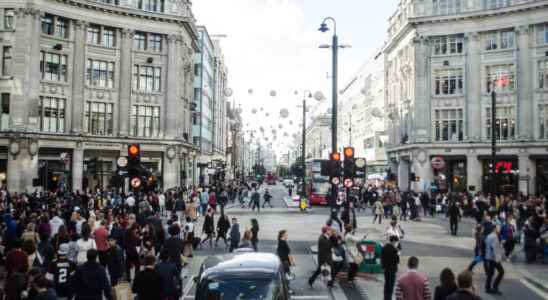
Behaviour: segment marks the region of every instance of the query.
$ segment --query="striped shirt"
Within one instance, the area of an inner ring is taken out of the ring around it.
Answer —
[[[396,286],[395,295],[397,300],[432,300],[431,292],[429,288],[429,284],[428,277],[424,274],[418,272],[412,269],[402,275],[397,279]]]

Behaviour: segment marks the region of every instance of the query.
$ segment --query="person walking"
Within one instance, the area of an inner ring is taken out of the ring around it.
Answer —
[[[151,255],[144,257],[144,269],[136,275],[132,287],[132,292],[137,294],[137,299],[142,300],[162,300],[163,289],[163,285],[162,278],[158,272],[154,269],[155,263],[155,257]]]
[[[230,235],[230,245],[229,252],[233,252],[234,250],[238,248],[241,236],[239,228],[239,226],[237,218],[232,218],[232,225],[231,227],[229,237]]]
[[[503,267],[501,263],[502,261],[502,255],[503,251],[498,236],[500,233],[500,227],[496,225],[494,229],[485,239],[485,254],[486,276],[487,276],[485,285],[486,293],[500,295],[502,294],[499,289],[500,282],[503,278],[505,272]],[[492,281],[496,269],[497,271],[497,276],[492,284]]]
[[[265,208],[265,205],[267,205],[267,203],[270,208],[274,208],[273,207],[271,203],[272,195],[271,196],[270,192],[268,188],[264,190],[266,191],[265,192],[263,196],[264,200],[262,207],[263,208]]]
[[[434,300],[446,300],[448,296],[454,293],[457,289],[457,285],[455,281],[455,276],[450,268],[444,268],[440,274],[440,285],[435,288],[434,296]]]
[[[318,262],[317,267],[313,274],[308,280],[308,284],[312,287],[315,280],[321,274],[323,265],[327,265],[331,271],[330,274],[331,278],[328,282],[328,287],[332,287],[335,278],[334,273],[332,253],[332,248],[330,240],[331,233],[330,228],[331,227],[325,226],[322,229],[322,233],[318,240]]]
[[[358,249],[358,242],[361,240],[353,234],[354,230],[353,226],[350,224],[345,225],[344,242],[344,248],[346,256],[346,261],[349,265],[349,270],[347,280],[349,287],[352,287],[356,275],[358,270],[359,265],[363,261],[363,257]]]
[[[202,244],[209,240],[210,248],[214,247],[213,246],[213,240],[215,231],[214,218],[213,213],[214,213],[212,208],[210,208],[207,213],[205,217],[202,230],[202,234],[204,234],[207,236],[201,241],[201,245]]]
[[[251,218],[251,232],[252,234],[251,239],[251,243],[253,248],[255,252],[258,252],[258,246],[259,238],[258,240],[259,225],[257,219],[253,218],[252,220]]]
[[[91,231],[91,230],[90,226],[86,223],[85,222],[82,226],[82,231],[81,238],[77,240],[76,245],[78,246],[77,263],[78,265],[82,265],[86,262],[87,254],[88,250],[93,249],[97,249],[97,247],[95,241],[90,237]]]
[[[291,255],[291,251],[287,241],[288,239],[288,234],[287,230],[280,230],[278,233],[278,243],[276,253],[280,259],[282,263],[283,269],[286,276],[290,276],[291,272],[290,268],[294,265],[294,261]],[[294,294],[292,290],[289,290],[290,294]],[[289,287],[289,280],[288,282],[288,289]]]
[[[450,231],[451,235],[456,236],[458,231],[458,224],[460,220],[462,217],[461,213],[456,201],[452,201],[446,214],[449,219],[450,225]]]
[[[221,214],[217,223],[217,236],[215,242],[215,248],[216,246],[217,248],[219,239],[223,240],[225,244],[225,248],[226,248],[230,245],[229,244],[226,237],[227,234],[230,229],[230,223],[229,219],[227,215],[226,216],[222,210]]]
[[[170,261],[168,252],[163,250],[160,254],[160,262],[155,265],[155,271],[160,275],[162,283],[162,288],[161,299],[179,299],[180,293],[177,287],[180,282],[180,278],[178,274],[177,268],[174,263]]]
[[[477,294],[476,289],[473,284],[473,274],[469,271],[463,271],[458,275],[457,279],[458,289],[451,295],[446,298],[446,300],[482,300]]]
[[[104,296],[108,300],[113,300],[111,289],[105,268],[97,262],[97,258],[98,254],[96,249],[89,249],[86,253],[87,261],[76,270],[72,284],[75,295],[75,300],[102,300]]]
[[[384,213],[384,209],[383,204],[380,197],[379,196],[373,205],[374,216],[373,223],[373,225],[378,218],[378,224],[381,224],[383,215]]]
[[[418,272],[419,260],[417,257],[413,256],[408,259],[408,265],[409,271],[405,273],[398,278],[396,282],[396,291],[395,289],[396,300],[431,300],[431,293],[429,287],[429,283],[427,275]]]
[[[252,186],[253,190],[253,192],[251,195],[251,200],[250,204],[252,208],[252,211],[255,211],[255,208],[257,208],[257,212],[260,213],[260,197],[261,197],[257,187],[256,187],[254,183]]]
[[[67,255],[69,250],[69,246],[65,243],[60,245],[58,251],[57,259],[51,262],[47,269],[46,278],[47,279],[54,282],[55,290],[58,297],[62,298],[66,298],[70,299],[73,294],[73,290],[71,287],[70,283],[76,271],[76,264],[68,260]]]
[[[390,242],[384,245],[381,251],[381,264],[383,268],[384,272],[384,277],[385,281],[384,288],[384,300],[391,300],[392,298],[398,267],[400,260],[397,247],[399,240],[397,236],[392,235],[389,240]]]

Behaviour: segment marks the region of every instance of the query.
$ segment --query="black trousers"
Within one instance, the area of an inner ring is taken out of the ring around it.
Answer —
[[[454,219],[450,219],[450,230],[452,235],[457,235],[458,229],[458,220]]]
[[[352,282],[354,279],[357,273],[358,269],[358,264],[354,263],[350,263],[350,268],[348,274],[348,278],[346,279],[350,282]]]
[[[391,300],[395,284],[396,278],[396,273],[398,273],[394,270],[389,270],[385,269],[384,272],[385,283],[384,288],[384,300]]]
[[[319,266],[317,268],[309,279],[308,282],[311,284],[313,284],[316,279],[321,273],[321,265],[317,265]],[[333,264],[330,264],[331,270],[331,279],[328,283],[328,285],[332,285],[336,275]]]
[[[486,284],[485,286],[486,290],[498,290],[500,283],[503,278],[505,272],[503,267],[501,263],[490,260],[486,260],[487,270],[487,274]],[[491,285],[495,271],[496,270],[497,271],[497,275],[492,285]]]
[[[231,253],[236,249],[237,249],[239,245],[239,241],[237,240],[232,240],[230,241],[230,245],[229,252]]]

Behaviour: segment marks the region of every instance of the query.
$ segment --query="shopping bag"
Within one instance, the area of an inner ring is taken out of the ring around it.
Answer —
[[[122,282],[113,287],[112,291],[114,300],[133,300],[133,292],[132,292],[130,284],[126,282]]]

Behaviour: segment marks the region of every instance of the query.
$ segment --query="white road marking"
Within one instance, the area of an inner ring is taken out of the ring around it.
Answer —
[[[535,286],[524,279],[521,279],[520,282],[524,284],[527,288],[531,290],[544,299],[548,299],[548,294]]]
[[[330,297],[329,296],[319,295],[304,295],[300,296],[291,296],[291,298],[289,299],[296,300],[323,300],[330,299]],[[183,298],[184,299],[190,300],[194,299],[195,296],[193,295],[188,295]]]

